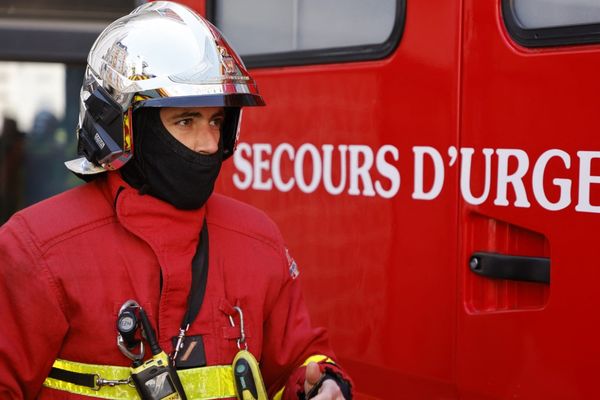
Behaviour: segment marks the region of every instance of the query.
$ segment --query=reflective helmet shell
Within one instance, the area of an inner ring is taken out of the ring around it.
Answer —
[[[185,6],[167,1],[156,1],[143,5],[109,25],[99,36],[92,47],[88,56],[86,72],[80,95],[80,113],[78,127],[78,152],[82,157],[65,163],[69,169],[78,174],[87,175],[120,168],[133,157],[132,111],[140,107],[195,107],[224,106],[227,113],[222,133],[224,159],[232,155],[238,139],[241,107],[264,105],[256,85],[239,57],[216,28],[197,13]]]

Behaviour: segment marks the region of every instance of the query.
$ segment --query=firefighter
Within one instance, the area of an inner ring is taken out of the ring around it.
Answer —
[[[222,163],[235,152],[242,107],[264,105],[255,84],[238,57],[214,26],[190,9],[169,1],[146,3],[106,28],[92,47],[81,92],[81,109],[78,127],[78,149],[81,157],[65,164],[88,183],[18,212],[0,230],[0,314],[3,322],[0,337],[0,399],[63,399],[93,397],[112,399],[144,399],[267,398],[297,399],[301,398],[334,399],[351,398],[351,380],[337,364],[323,329],[312,327],[300,291],[297,266],[287,250],[276,226],[261,211],[212,191]]]

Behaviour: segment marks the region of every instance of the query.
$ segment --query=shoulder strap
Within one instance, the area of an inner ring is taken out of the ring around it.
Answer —
[[[206,218],[204,218],[203,226],[200,233],[199,242],[196,252],[192,260],[192,283],[190,292],[188,296],[187,309],[181,327],[183,330],[195,320],[199,312],[205,295],[208,273],[208,265],[209,239]]]

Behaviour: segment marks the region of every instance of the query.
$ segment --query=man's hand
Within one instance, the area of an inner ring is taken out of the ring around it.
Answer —
[[[345,399],[339,387],[335,381],[331,379],[327,379],[322,384],[316,396],[311,398],[315,400],[345,400]],[[306,376],[304,386],[304,393],[307,393],[318,383],[322,376],[318,364],[313,361],[306,366]]]

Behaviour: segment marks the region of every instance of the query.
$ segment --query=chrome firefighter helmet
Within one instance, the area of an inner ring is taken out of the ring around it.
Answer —
[[[70,170],[83,176],[121,168],[133,155],[132,112],[141,107],[225,107],[225,120],[222,130],[223,158],[231,157],[238,139],[238,131],[242,107],[264,105],[256,85],[239,57],[215,27],[194,11],[182,5],[167,1],[157,1],[144,4],[111,24],[102,32],[93,45],[88,56],[87,67],[80,95],[80,114],[77,128],[78,138],[78,154],[83,157],[64,163]]]

